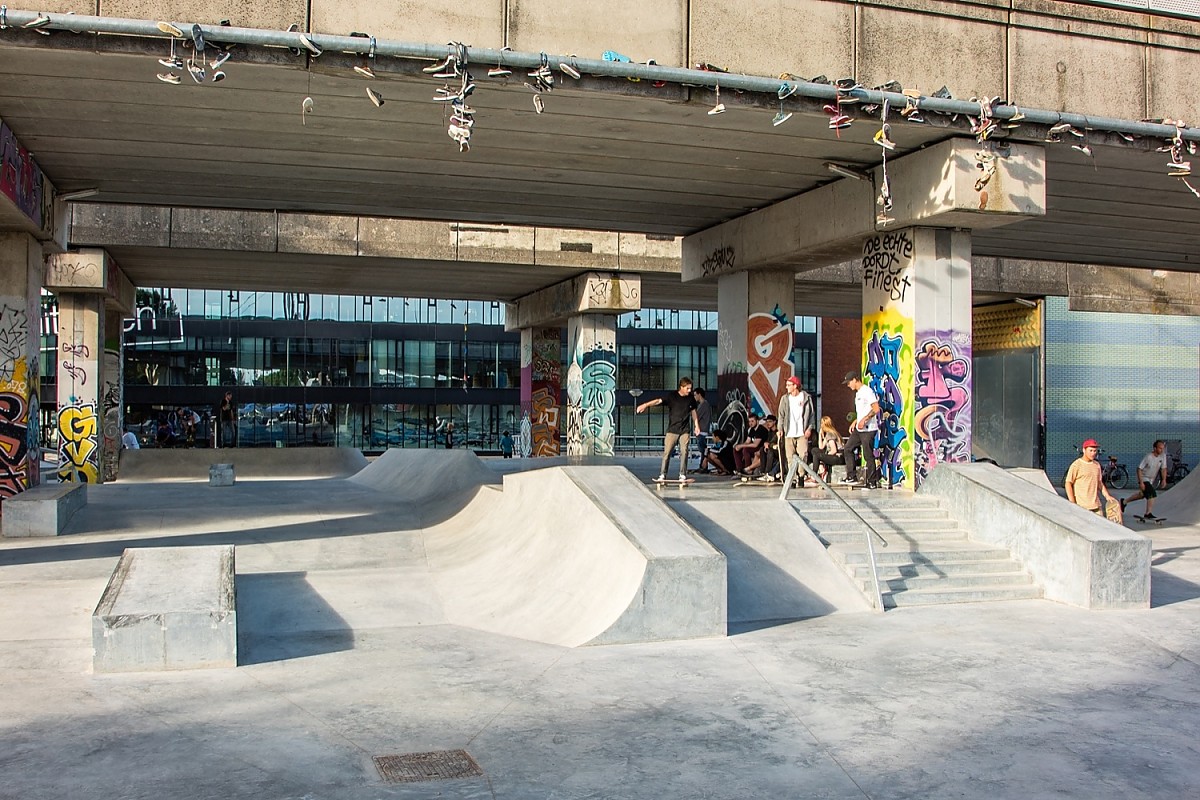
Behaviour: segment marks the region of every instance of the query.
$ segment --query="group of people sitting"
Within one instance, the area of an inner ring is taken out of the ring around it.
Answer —
[[[713,442],[702,458],[700,473],[713,472],[719,475],[743,477],[766,481],[783,480],[780,453],[780,441],[777,416],[768,415],[760,419],[756,414],[749,414],[745,439],[735,444],[732,431],[719,429],[712,432]],[[842,464],[844,442],[829,416],[822,416],[816,442],[810,442],[806,462],[815,468],[824,481],[830,481],[833,465]],[[797,480],[803,485],[803,475]]]
[[[203,430],[201,416],[190,408],[176,407],[174,412],[164,412],[159,415],[156,426],[155,439],[156,446],[161,448],[178,447],[194,447],[199,431]]]

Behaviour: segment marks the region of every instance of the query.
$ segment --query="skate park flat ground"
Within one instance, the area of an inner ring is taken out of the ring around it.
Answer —
[[[217,489],[195,482],[115,483],[90,488],[88,507],[55,539],[0,540],[0,727],[0,798],[253,798],[270,800],[400,798],[512,799],[659,798],[1170,798],[1200,797],[1200,529],[1185,524],[1143,529],[1154,540],[1153,599],[1149,610],[1091,612],[1043,600],[919,607],[758,622],[721,637],[612,646],[562,647],[451,625],[423,561],[420,528],[452,519],[455,506],[437,510],[434,520],[408,500],[347,480],[242,480]],[[124,546],[237,544],[240,664],[236,669],[95,675],[91,670],[90,615]],[[480,777],[393,785],[380,779],[372,757],[462,748],[484,772]],[[701,477],[694,486],[661,490],[670,506],[692,502],[777,503],[777,489],[742,490],[726,479]],[[658,458],[615,459],[646,481],[657,472]],[[485,460],[495,475],[538,466],[533,460]]]

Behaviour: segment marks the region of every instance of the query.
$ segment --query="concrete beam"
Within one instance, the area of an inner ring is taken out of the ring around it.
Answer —
[[[510,331],[539,326],[560,324],[567,318],[586,313],[622,313],[641,309],[641,276],[591,272],[545,288],[507,304],[506,329]]]
[[[106,299],[106,306],[124,313],[132,313],[135,306],[135,287],[111,256],[103,249],[81,249],[77,251],[51,255],[47,258],[44,287],[55,292],[69,291],[90,294],[103,294]]]
[[[1161,270],[1130,269],[1089,265],[1071,265],[1067,271],[1069,309],[1076,311],[1183,315],[1200,316],[1200,274]]]
[[[981,187],[977,183],[982,174],[976,153],[993,147],[962,139],[952,139],[892,161],[888,170],[894,206],[885,229],[876,224],[876,188],[882,182],[882,168],[875,169],[870,180],[843,179],[684,238],[682,253],[683,281],[703,280],[743,270],[788,268],[803,271],[857,257],[864,239],[881,231],[913,226],[969,228],[990,228],[1046,214],[1046,181],[1044,148],[1038,145],[1012,144],[1007,155],[994,154],[995,174]]]

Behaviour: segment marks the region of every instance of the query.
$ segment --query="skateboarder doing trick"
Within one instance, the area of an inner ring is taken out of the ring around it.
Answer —
[[[690,436],[693,432],[699,436],[700,429],[696,412],[697,404],[692,392],[692,383],[689,377],[680,378],[677,391],[648,401],[637,406],[636,413],[642,413],[653,406],[666,405],[668,413],[668,421],[658,481],[665,481],[673,448],[678,444],[680,452],[680,465],[679,482],[686,482],[687,458]]]

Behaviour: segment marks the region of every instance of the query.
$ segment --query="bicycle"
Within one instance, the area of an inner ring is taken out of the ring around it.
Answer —
[[[1129,475],[1126,466],[1117,462],[1116,456],[1109,455],[1107,465],[1102,465],[1102,480],[1113,488],[1118,489],[1123,489],[1127,487],[1129,480]]]
[[[1167,485],[1178,483],[1189,474],[1189,466],[1185,463],[1181,461],[1173,461],[1172,467],[1167,476]]]

